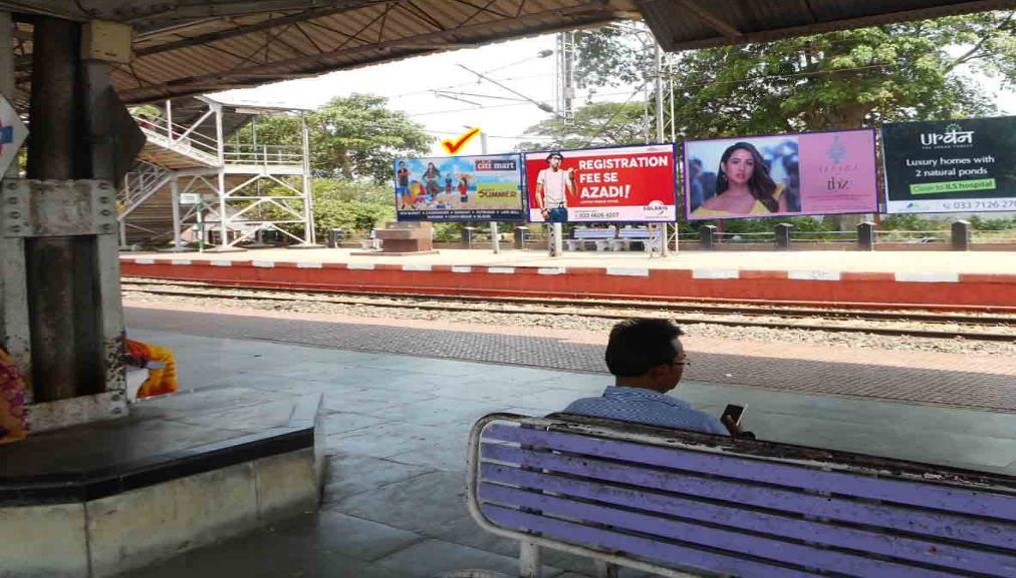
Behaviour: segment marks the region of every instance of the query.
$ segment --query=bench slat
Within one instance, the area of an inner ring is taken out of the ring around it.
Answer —
[[[815,578],[817,574],[788,567],[777,567],[747,558],[739,558],[705,550],[667,543],[632,535],[621,534],[606,530],[540,516],[490,504],[482,504],[482,512],[487,518],[500,526],[518,530],[540,532],[543,536],[570,543],[590,545],[606,550],[613,550],[657,560],[667,560],[685,567],[697,569],[705,568],[715,572],[755,578]]]
[[[599,483],[516,469],[509,466],[486,463],[481,466],[481,497],[486,498],[490,481],[540,489],[562,495],[597,501],[632,508],[781,537],[827,544],[832,546],[870,552],[905,560],[991,574],[1006,566],[1016,575],[1016,557],[965,548],[946,543],[925,541],[902,536],[745,509],[741,504],[723,505]],[[502,497],[500,489],[490,495]]]
[[[481,458],[587,477],[593,479],[682,494],[686,497],[703,498],[762,508],[905,531],[932,537],[988,545],[1016,551],[1016,525],[988,520],[967,519],[945,513],[909,509],[889,504],[875,504],[855,501],[841,496],[822,496],[773,487],[762,487],[735,480],[725,480],[643,468],[632,464],[620,464],[587,457],[575,457],[522,449],[505,445],[485,443],[481,446]]]
[[[777,463],[725,454],[643,444],[557,432],[492,424],[483,431],[483,438],[507,441],[577,454],[584,454],[654,466],[678,468],[685,471],[822,492],[834,486],[838,492],[854,496],[958,513],[1016,521],[1016,495],[969,489],[965,487],[870,477],[857,473],[823,471],[793,464]]]
[[[882,578],[886,576],[897,578],[954,578],[955,570],[934,570],[874,559],[852,554],[740,532],[716,528],[635,512],[620,510],[604,506],[568,500],[561,497],[529,492],[503,486],[487,484],[480,487],[480,499],[504,505],[538,509],[543,516],[566,517],[577,523],[609,526],[611,532],[628,531],[679,541],[691,547],[698,546],[723,550],[731,555],[742,554],[770,560],[777,564],[794,563],[803,568],[813,568],[844,573],[861,578]],[[680,560],[666,560],[674,564]]]

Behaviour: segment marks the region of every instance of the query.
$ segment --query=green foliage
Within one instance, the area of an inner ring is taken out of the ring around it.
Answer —
[[[519,151],[550,149],[583,148],[593,146],[637,144],[646,142],[647,128],[643,105],[634,103],[598,103],[584,106],[576,110],[572,119],[567,121],[557,117],[543,121],[527,129],[524,134],[530,136],[551,137],[547,140],[538,142],[523,142],[516,147]]]
[[[979,14],[881,26],[764,43],[714,48],[682,53],[674,69],[675,113],[679,133],[690,138],[879,126],[884,121],[937,119],[994,114],[984,87],[964,76],[967,69],[1000,76],[1003,85],[1016,79],[1016,45],[1012,12],[988,12]],[[636,50],[630,36],[611,27],[580,34],[578,76],[591,85],[610,85],[645,78],[645,53]]]
[[[883,218],[878,226],[879,230],[892,231],[896,230],[903,231],[929,231],[949,228],[948,222],[941,220],[929,219],[917,214],[895,214],[887,217]]]
[[[384,222],[395,219],[394,194],[390,186],[323,178],[315,178],[313,182],[314,214],[315,229],[321,235],[325,235],[328,229],[341,228],[348,233],[356,232],[361,235],[367,234],[371,229],[383,226]]]
[[[311,166],[315,176],[351,180],[372,180],[378,184],[392,180],[393,164],[396,158],[416,155],[428,152],[433,138],[424,132],[422,126],[410,120],[404,113],[388,109],[386,98],[370,95],[354,94],[348,97],[336,97],[323,107],[307,116],[311,148]],[[279,115],[257,120],[256,132],[258,144],[302,146],[300,117]],[[254,137],[254,129],[245,129],[236,136],[240,143],[250,144]]]

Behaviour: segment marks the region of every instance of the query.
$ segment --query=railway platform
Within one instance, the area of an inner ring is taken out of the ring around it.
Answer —
[[[760,252],[684,251],[664,257],[635,254],[575,252],[554,259],[541,252],[508,250],[495,254],[489,250],[442,250],[438,254],[393,256],[356,254],[349,249],[260,249],[237,253],[133,253],[120,256],[123,275],[256,286],[382,293],[411,293],[507,296],[725,300],[874,307],[911,307],[979,310],[1016,310],[1016,252],[932,252],[786,251]]]
[[[436,322],[350,318],[287,312],[243,310],[215,313],[174,305],[128,300],[126,310],[131,336],[171,347],[177,353],[182,388],[203,391],[237,388],[292,395],[323,394],[328,471],[322,510],[219,545],[203,548],[126,576],[355,576],[359,578],[430,578],[446,571],[476,568],[509,573],[516,567],[517,544],[478,530],[465,507],[465,449],[469,427],[480,415],[501,410],[536,416],[558,410],[576,398],[599,394],[610,381],[601,358],[606,335],[588,331],[541,330],[539,337],[522,328],[500,328]],[[745,425],[766,439],[1012,474],[1016,473],[1016,363],[1008,358],[910,352],[876,357],[870,352],[790,344],[739,344],[689,336],[685,340],[692,365],[675,393],[704,411],[719,413],[727,402],[746,403]],[[578,578],[594,574],[586,562],[564,555],[547,555],[545,577]]]

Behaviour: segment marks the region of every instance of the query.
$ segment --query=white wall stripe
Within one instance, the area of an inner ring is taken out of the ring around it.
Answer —
[[[232,267],[232,261],[228,260],[213,260],[209,263],[213,266],[222,267]]]
[[[514,267],[488,267],[486,272],[493,274],[514,274],[516,270]]]
[[[802,270],[796,271],[792,270],[788,272],[788,278],[792,280],[834,281],[841,281],[841,272],[835,271],[818,271]]]
[[[738,270],[702,269],[692,269],[692,279],[739,279],[740,275]]]
[[[297,262],[297,268],[306,269],[323,269],[323,263],[319,262]]]
[[[645,268],[606,268],[606,274],[610,276],[624,276],[649,277],[649,269]]]
[[[894,279],[898,282],[936,283],[959,283],[959,273],[907,273],[897,272]]]
[[[264,261],[254,260],[252,262],[252,266],[258,268],[275,268],[275,261]]]
[[[138,258],[133,260],[135,264],[139,264],[150,265],[155,264],[155,259],[149,258]]]
[[[172,265],[191,265],[192,263],[193,262],[189,259],[173,259],[171,262]]]
[[[375,264],[371,263],[350,263],[346,265],[348,269],[357,270],[375,270]]]
[[[555,268],[538,268],[537,273],[541,275],[561,275],[566,274],[567,270],[561,267]]]
[[[472,271],[472,267],[468,266],[452,266],[451,271],[454,273],[469,273]]]
[[[428,264],[405,264],[401,267],[403,271],[432,271],[432,266]]]

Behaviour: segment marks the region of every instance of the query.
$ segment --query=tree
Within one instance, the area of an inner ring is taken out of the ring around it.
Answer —
[[[323,107],[307,116],[311,145],[311,166],[315,176],[350,179],[369,179],[379,183],[392,180],[394,162],[396,158],[429,152],[432,137],[424,132],[422,126],[409,119],[404,113],[388,109],[386,98],[370,95],[354,94],[348,97],[336,97]],[[302,141],[299,117],[286,115],[258,120],[256,131],[258,143],[285,145],[300,145]],[[254,131],[245,130],[236,136],[240,142],[249,144],[253,141]]]
[[[557,117],[543,121],[525,130],[524,134],[529,136],[550,137],[548,141],[536,142],[524,142],[517,145],[518,150],[561,149],[613,145],[645,143],[648,128],[644,114],[644,106],[639,103],[595,103],[578,108],[574,113],[572,119],[567,120]]]
[[[970,72],[989,74],[1009,84],[1016,78],[1016,47],[1013,12],[992,12],[888,25],[776,41],[691,51],[678,56],[674,70],[676,131],[690,138],[876,126],[888,121],[944,119],[995,113],[982,84],[970,81]],[[645,81],[651,74],[629,33],[610,28],[579,34],[578,76],[588,84],[601,85]]]

